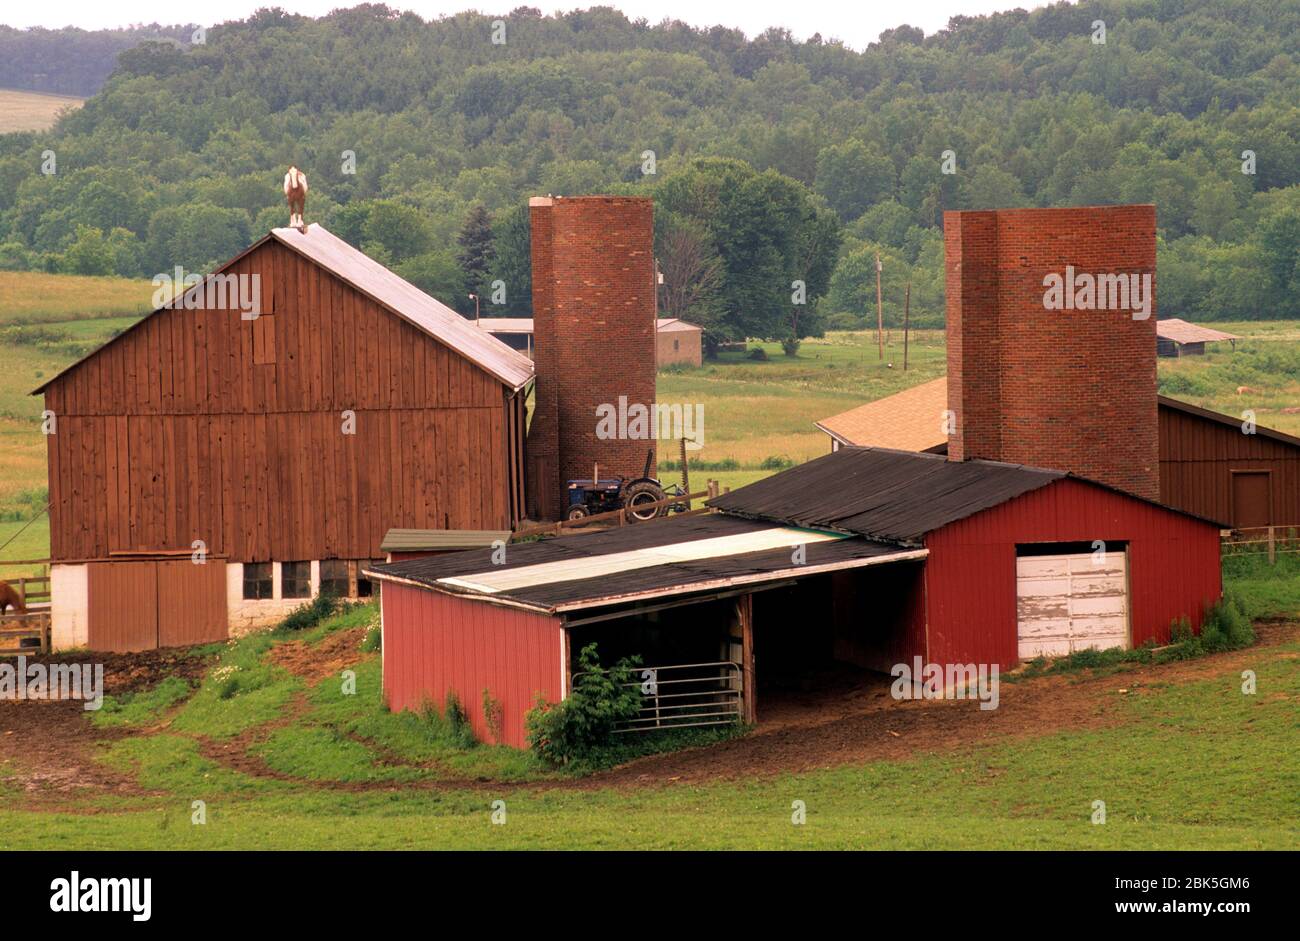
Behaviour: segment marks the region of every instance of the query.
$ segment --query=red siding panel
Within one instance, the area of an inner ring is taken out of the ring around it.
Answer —
[[[1017,662],[1016,544],[1040,542],[1087,542],[1128,543],[1132,645],[1139,646],[1149,640],[1168,641],[1172,621],[1185,615],[1199,628],[1203,607],[1218,598],[1222,590],[1218,531],[1215,526],[1072,479],[1066,479],[938,530],[927,538],[926,591],[928,610],[928,659],[934,663],[983,662],[1009,667]]]
[[[381,592],[383,623],[383,682],[385,699],[391,710],[419,709],[427,703],[443,710],[447,694],[454,690],[468,713],[479,740],[493,742],[483,711],[483,690],[487,688],[502,707],[501,744],[525,747],[524,716],[539,694],[551,702],[560,700],[562,627],[557,619],[544,615],[472,601],[387,581]]]

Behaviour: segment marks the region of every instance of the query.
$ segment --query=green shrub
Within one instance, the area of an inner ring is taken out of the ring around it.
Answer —
[[[339,602],[333,596],[322,593],[310,602],[298,607],[285,617],[276,630],[283,632],[298,632],[317,626],[320,622],[334,614],[338,610]]]
[[[795,461],[785,456],[768,456],[760,463],[760,469],[765,470],[782,470],[795,466]]]
[[[451,737],[459,747],[466,748],[473,747],[477,742],[471,726],[469,717],[459,697],[455,691],[449,691],[446,696],[444,710],[444,718],[450,731]]]
[[[375,623],[370,626],[364,636],[359,648],[361,652],[367,653],[380,651],[382,647],[382,632],[379,624]]]
[[[788,357],[793,357],[797,356],[801,343],[798,338],[791,337],[780,341],[784,355]]]
[[[641,705],[641,694],[633,684],[633,670],[641,664],[640,657],[624,658],[607,670],[599,662],[596,644],[592,643],[582,649],[579,658],[580,668],[569,696],[559,703],[539,702],[526,716],[527,737],[530,746],[539,757],[551,764],[564,765],[584,759],[609,742],[616,724],[637,716]]]

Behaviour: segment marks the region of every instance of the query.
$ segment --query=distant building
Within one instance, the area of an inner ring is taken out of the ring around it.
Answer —
[[[657,366],[679,363],[698,366],[702,365],[702,328],[678,318],[657,318]],[[484,317],[477,321],[478,326],[514,349],[533,356],[533,318],[499,317]]]
[[[1229,341],[1235,351],[1235,341],[1241,337],[1224,332],[1196,325],[1176,318],[1157,321],[1157,355],[1165,357],[1180,357],[1186,355],[1204,355],[1206,343]]]
[[[1202,517],[1226,521],[1238,529],[1300,525],[1300,438],[1258,425],[1249,434],[1243,433],[1242,420],[1158,395],[1160,503]],[[948,403],[947,379],[940,378],[816,422],[816,427],[830,437],[832,452],[845,447],[871,447],[920,452],[946,453],[949,444],[941,420]]]

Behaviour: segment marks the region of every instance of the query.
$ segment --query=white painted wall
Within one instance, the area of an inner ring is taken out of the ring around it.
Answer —
[[[86,564],[52,564],[51,569],[51,643],[54,651],[87,646],[88,591],[87,570]]]
[[[273,598],[250,600],[243,598],[243,563],[230,562],[226,565],[228,617],[231,637],[239,637],[255,630],[273,627],[295,609],[310,601],[312,598],[283,598],[281,568],[279,563],[272,563]],[[311,597],[315,597],[320,591],[320,565],[318,561],[311,561]]]

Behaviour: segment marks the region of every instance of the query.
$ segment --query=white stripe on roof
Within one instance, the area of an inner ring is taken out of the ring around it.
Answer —
[[[271,233],[275,239],[336,275],[453,350],[477,364],[493,376],[517,390],[533,377],[533,363],[527,356],[513,349],[487,332],[476,328],[473,323],[314,222],[305,234],[296,228],[275,228]]]
[[[769,529],[596,556],[568,559],[447,578],[438,579],[437,583],[489,594],[523,588],[592,578],[661,565],[731,556],[849,538],[843,534],[787,527]]]

